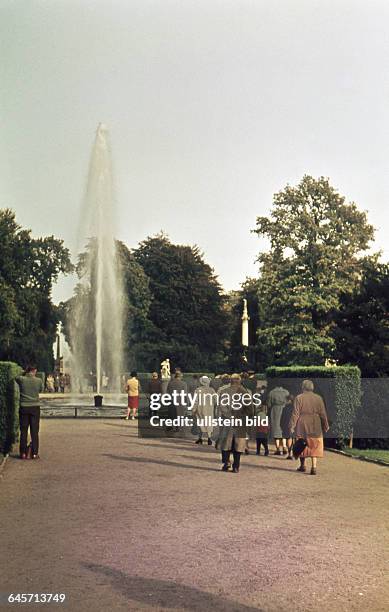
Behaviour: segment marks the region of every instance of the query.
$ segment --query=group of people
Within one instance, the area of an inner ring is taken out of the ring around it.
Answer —
[[[256,440],[257,454],[259,456],[263,445],[265,457],[269,455],[269,438],[275,441],[275,455],[286,455],[286,459],[300,458],[299,472],[306,472],[306,459],[311,458],[311,474],[315,476],[317,469],[317,459],[323,457],[324,448],[323,435],[329,428],[323,397],[314,392],[314,383],[310,380],[303,380],[300,394],[294,398],[287,389],[277,386],[267,393],[265,384],[258,388],[255,376],[236,374],[219,376],[211,380],[208,376],[193,376],[189,383],[184,380],[182,372],[178,369],[167,385],[166,394],[175,393],[180,402],[169,404],[168,417],[184,416],[189,408],[186,399],[189,394],[194,398],[190,415],[194,417],[191,433],[197,437],[196,444],[202,445],[205,437],[208,444],[220,449],[223,471],[239,472],[241,455],[248,452],[248,440],[254,433]],[[15,378],[20,392],[20,459],[39,459],[39,432],[40,410],[39,394],[44,390],[43,380],[37,376],[36,366],[28,366],[24,374]],[[127,381],[128,404],[127,419],[134,419],[137,414],[141,389],[137,374],[134,370]],[[162,381],[155,371],[148,384],[146,392],[149,396],[163,394]],[[247,418],[256,417],[254,427],[247,426]],[[221,417],[216,428],[212,423],[213,417]],[[30,429],[31,445],[27,445],[28,429]],[[234,462],[229,461],[232,453]]]
[[[51,373],[47,375],[46,380],[46,391],[49,393],[59,393],[57,392],[64,393],[70,391],[70,375],[67,373],[62,373],[54,372],[56,373]]]
[[[196,436],[196,444],[202,445],[204,441],[211,446],[214,442],[216,448],[220,449],[222,456],[222,471],[239,472],[241,453],[249,454],[248,442],[251,436],[256,438],[256,454],[260,455],[263,447],[265,457],[269,455],[269,440],[274,440],[275,448],[274,455],[285,455],[288,461],[298,457],[300,461],[299,472],[306,472],[306,458],[311,458],[311,475],[317,474],[317,459],[324,456],[323,435],[329,428],[325,406],[322,397],[314,392],[314,383],[309,380],[303,380],[301,391],[295,398],[286,388],[278,386],[267,392],[266,385],[258,385],[254,372],[230,375],[224,374],[211,378],[194,374],[188,382],[184,380],[181,370],[177,369],[164,391],[162,381],[157,372],[153,373],[145,391],[149,396],[165,392],[171,395],[175,392],[178,401],[167,408],[167,416],[173,420],[178,416],[188,415],[188,403],[185,398],[190,395],[195,395],[196,401],[190,410],[193,418],[192,434]],[[127,419],[136,417],[141,389],[136,372],[132,372],[127,384],[128,400],[128,408]],[[243,424],[213,427],[209,420],[219,416],[227,420],[232,416]],[[256,424],[251,428],[246,425],[246,417],[257,417]],[[257,400],[246,403],[238,400],[249,394]],[[178,431],[178,426],[166,429]],[[233,463],[229,462],[231,453],[233,454]],[[219,401],[222,395],[225,399],[224,403]],[[301,441],[296,446],[296,440]]]

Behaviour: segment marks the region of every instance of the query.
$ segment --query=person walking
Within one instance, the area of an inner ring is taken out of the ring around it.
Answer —
[[[294,399],[293,395],[290,395],[285,406],[284,406],[281,417],[280,422],[282,433],[282,439],[286,441],[287,452],[288,452],[286,459],[289,460],[293,460],[293,439],[292,434],[290,428],[290,422],[293,411],[294,403]]]
[[[178,416],[185,416],[187,405],[187,396],[188,390],[187,383],[183,379],[183,375],[180,369],[177,368],[173,379],[169,381],[167,388],[167,393],[171,395],[172,400],[168,410],[168,415],[170,419],[174,419]],[[175,431],[179,431],[179,427],[175,426]],[[174,402],[174,396],[176,396],[176,400]]]
[[[162,393],[162,381],[160,380],[157,372],[153,372],[150,380],[147,387],[148,398],[150,403],[151,395],[157,395],[159,399]],[[153,415],[153,409],[152,411],[149,404],[149,417],[151,418]],[[161,407],[158,409],[161,410]]]
[[[28,459],[28,451],[27,444],[28,430],[30,430],[31,442],[31,453],[32,459],[39,459],[39,436],[40,414],[40,402],[39,395],[44,389],[43,381],[36,376],[37,370],[35,366],[30,365],[26,369],[24,375],[16,377],[16,382],[19,388],[20,394],[20,408],[19,412],[20,424],[20,459]]]
[[[203,435],[206,434],[208,446],[212,446],[212,441],[211,437],[213,432],[213,426],[210,422],[214,417],[217,398],[217,394],[210,385],[211,380],[208,376],[203,376],[199,379],[200,387],[196,389],[196,401],[192,410],[194,422],[199,421],[199,436],[195,444],[203,444]]]
[[[270,437],[274,438],[276,449],[274,454],[276,455],[287,454],[286,440],[284,440],[282,435],[281,420],[282,413],[284,408],[287,403],[289,396],[289,391],[280,386],[272,389],[268,395],[267,401],[268,411],[270,422]]]
[[[219,395],[220,401],[219,408],[220,414],[224,421],[220,431],[219,444],[222,456],[222,471],[228,471],[230,467],[230,454],[233,453],[233,460],[232,471],[238,474],[240,467],[240,462],[241,454],[245,451],[247,430],[246,423],[246,416],[251,415],[252,411],[252,395],[250,391],[241,385],[241,378],[239,374],[232,374],[230,386],[224,390],[219,390]],[[236,423],[231,422],[234,416]]]
[[[302,393],[297,396],[294,401],[294,406],[290,422],[290,429],[292,433],[294,432],[296,439],[304,439],[307,445],[300,456],[300,465],[297,471],[306,472],[305,459],[311,457],[311,475],[316,475],[317,471],[317,458],[322,458],[324,453],[323,433],[328,432],[329,426],[324,401],[320,395],[314,393],[314,383],[310,380],[304,380],[302,383]]]
[[[134,420],[137,414],[137,411],[139,407],[140,385],[137,375],[137,371],[131,371],[130,377],[127,381],[126,389],[128,396],[128,406],[126,420],[130,419]]]

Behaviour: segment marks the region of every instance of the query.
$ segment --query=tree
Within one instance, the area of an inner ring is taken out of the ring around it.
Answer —
[[[270,239],[270,250],[259,254],[260,272],[258,299],[262,325],[258,333],[259,347],[267,357],[267,362],[281,365],[298,364],[322,364],[334,354],[335,342],[332,334],[334,313],[339,308],[341,296],[353,291],[358,283],[363,262],[362,253],[367,250],[374,234],[373,227],[368,224],[365,212],[359,211],[354,203],[346,203],[344,198],[330,185],[328,179],[321,177],[317,180],[305,175],[296,187],[289,186],[275,195],[270,218],[258,217],[255,233]]]
[[[359,285],[353,293],[347,293],[341,296],[340,308],[335,317],[334,337],[336,344],[335,356],[340,364],[352,363],[359,366],[364,377],[389,376],[389,265],[370,260],[365,263]]]
[[[32,362],[37,363],[38,367],[45,371],[51,370],[53,366],[52,346],[55,338],[58,315],[56,307],[51,303],[51,287],[61,273],[67,274],[73,270],[68,249],[64,247],[63,242],[51,236],[44,238],[32,238],[30,230],[23,229],[17,224],[14,213],[8,209],[0,210],[0,336],[1,342],[0,359],[16,361],[22,365]]]
[[[211,267],[205,263],[198,247],[175,245],[163,234],[147,238],[134,252],[135,259],[142,267],[149,279],[152,298],[148,317],[150,322],[143,344],[138,353],[139,359],[146,369],[157,369],[162,358],[169,357],[174,365],[189,371],[219,368],[223,361],[227,319],[224,309],[225,300],[218,282]]]

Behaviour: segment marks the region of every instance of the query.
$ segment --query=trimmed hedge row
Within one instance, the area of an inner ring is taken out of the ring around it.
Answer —
[[[18,387],[14,381],[15,377],[22,373],[22,368],[15,363],[11,362],[0,362],[0,453],[7,454],[18,439],[19,433],[19,392]]]
[[[267,368],[266,373],[269,383],[269,388],[280,385],[289,390],[293,395],[297,395],[301,390],[301,381],[308,378],[314,382],[316,392],[322,396],[325,402],[331,430],[324,437],[337,439],[341,441],[351,435],[361,403],[361,374],[359,368],[355,366],[335,366],[331,367],[319,366],[291,366],[289,367],[273,367]]]

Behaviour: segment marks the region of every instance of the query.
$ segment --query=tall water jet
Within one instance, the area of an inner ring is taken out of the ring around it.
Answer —
[[[89,378],[98,394],[102,391],[102,380],[107,383],[111,391],[120,392],[120,377],[122,370],[123,287],[115,240],[115,205],[112,166],[107,127],[101,123],[98,127],[90,161],[87,186],[82,208],[79,240],[83,240],[82,247],[87,249],[79,256],[78,269],[79,281],[72,304],[70,329],[73,361],[72,376],[80,390],[85,390],[85,381]]]

